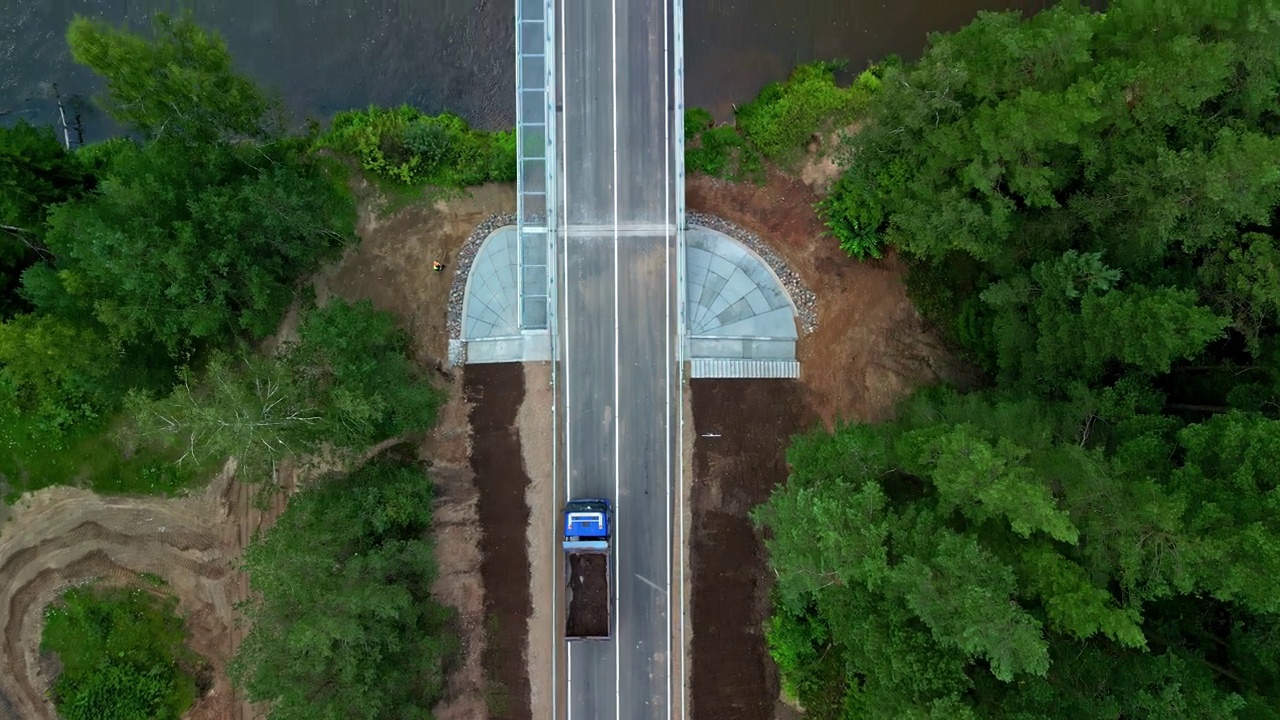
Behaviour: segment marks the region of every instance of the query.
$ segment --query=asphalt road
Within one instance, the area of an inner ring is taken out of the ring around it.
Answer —
[[[670,26],[670,0],[560,0],[557,9],[560,177],[559,274],[560,384],[566,494],[570,497],[601,497],[614,499],[613,640],[578,643],[568,647],[564,703],[570,720],[627,720],[671,717],[680,708],[668,660],[681,649],[672,646],[672,608],[681,606],[670,592],[672,499],[678,471],[674,450],[678,413],[676,366],[675,210],[671,137],[671,62],[665,57]]]

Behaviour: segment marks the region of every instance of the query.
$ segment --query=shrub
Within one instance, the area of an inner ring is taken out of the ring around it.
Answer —
[[[364,169],[377,177],[405,186],[428,185],[449,188],[459,188],[491,182],[513,182],[516,177],[515,131],[488,132],[473,129],[460,117],[451,113],[429,116],[407,104],[393,109],[371,107],[365,111],[350,111],[337,114],[328,132],[321,135],[318,144],[355,157]]]
[[[835,74],[842,64],[822,62],[798,66],[786,82],[767,85],[752,102],[735,110],[735,125],[715,127],[712,115],[705,109],[694,107],[685,110],[686,170],[731,180],[762,179],[765,159],[785,164],[795,161],[802,155],[813,135],[846,126],[853,121],[872,95],[878,91],[885,68],[898,64],[896,58],[891,57],[860,74],[851,86],[842,88],[836,84]],[[879,243],[868,238],[852,242],[855,247],[867,247],[863,254],[876,255]]]
[[[105,589],[75,588],[64,593],[60,603],[47,607],[41,649],[55,652],[63,667],[53,686],[53,698],[60,715],[67,720],[134,720],[144,718],[176,720],[189,708],[198,694],[193,672],[200,659],[183,646],[186,636],[182,620],[174,614],[175,598],[161,598],[139,589],[123,588]]]
[[[856,163],[837,180],[827,197],[818,203],[818,208],[829,230],[837,239],[842,249],[850,256],[862,258],[883,256],[884,235],[888,222],[887,203],[904,188],[910,172],[904,162],[895,159],[873,176],[869,176],[864,167]]]
[[[686,144],[696,139],[700,133],[711,128],[714,124],[714,119],[710,112],[705,109],[698,107],[690,107],[685,110],[684,125],[684,135]]]
[[[695,142],[686,148],[686,170],[732,180],[759,179],[763,172],[762,158],[732,126],[718,126],[701,130]]]
[[[878,86],[876,71],[868,71],[847,89],[836,85],[835,74],[844,64],[828,62],[818,62],[797,67],[785,83],[774,83],[765,87],[754,101],[737,109],[736,125],[757,150],[770,160],[784,162],[798,157],[814,134],[827,129],[840,127],[851,122]]]

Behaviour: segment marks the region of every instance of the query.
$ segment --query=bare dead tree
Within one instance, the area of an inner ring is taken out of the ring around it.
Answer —
[[[67,123],[65,112],[58,87],[55,82],[52,86],[53,92],[59,111],[63,132],[65,149],[70,150],[70,140],[69,127]]]
[[[0,224],[0,232],[7,234],[34,252],[38,254],[43,261],[50,262],[54,260],[55,256],[43,242],[35,237],[29,230],[20,227],[4,224]]]

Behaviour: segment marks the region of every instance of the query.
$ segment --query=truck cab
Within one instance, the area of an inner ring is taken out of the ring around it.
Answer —
[[[564,549],[568,551],[572,549],[584,549],[607,550],[610,536],[611,507],[608,500],[600,499],[581,499],[571,501],[564,507]]]

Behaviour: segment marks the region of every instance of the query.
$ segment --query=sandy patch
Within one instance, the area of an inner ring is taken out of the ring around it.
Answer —
[[[484,695],[484,675],[482,659],[485,646],[484,589],[480,573],[481,561],[478,492],[470,465],[471,437],[468,415],[471,409],[463,391],[462,372],[457,372],[451,385],[449,401],[441,412],[439,425],[421,448],[422,455],[431,461],[430,475],[436,490],[435,506],[433,510],[433,531],[439,574],[432,588],[434,598],[457,611],[457,626],[461,643],[460,656],[448,679],[445,699],[435,708],[435,716],[441,720],[481,720],[487,716]]]
[[[843,137],[857,131],[863,123],[856,123],[833,132],[813,136],[807,146],[805,155],[799,165],[797,174],[800,180],[818,195],[825,195],[841,174],[841,169],[837,164],[836,159]]]
[[[559,554],[556,539],[558,511],[552,471],[552,454],[555,430],[552,409],[554,394],[551,384],[551,368],[549,363],[526,363],[525,368],[525,396],[517,415],[517,419],[524,470],[529,482],[526,491],[529,519],[527,534],[532,605],[528,623],[528,637],[526,653],[530,688],[530,706],[534,720],[550,720],[554,718],[552,694],[557,679],[552,666],[559,661],[554,646],[557,635],[554,627],[559,621],[559,609],[552,599],[559,578],[558,567]]]

